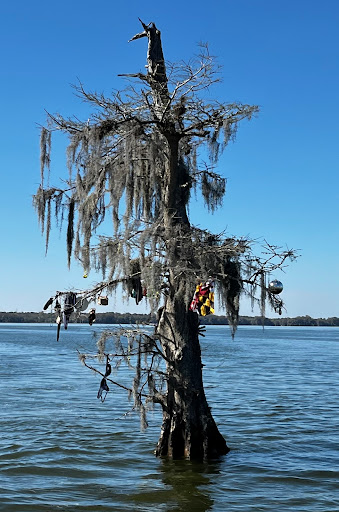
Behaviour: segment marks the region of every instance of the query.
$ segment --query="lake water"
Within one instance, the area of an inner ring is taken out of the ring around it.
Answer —
[[[264,331],[259,327],[240,327],[233,342],[227,326],[209,326],[202,344],[206,393],[217,423],[231,450],[221,461],[210,464],[195,464],[184,461],[170,462],[157,459],[152,453],[160,431],[161,417],[159,409],[149,416],[149,429],[140,433],[138,416],[133,413],[121,418],[131,407],[121,392],[113,390],[102,404],[96,397],[100,378],[80,364],[75,349],[94,345],[91,328],[87,325],[70,325],[68,331],[62,331],[59,343],[55,341],[55,326],[31,324],[0,324],[0,387],[1,401],[0,424],[0,510],[6,512],[49,512],[53,511],[86,512],[138,511],[233,512],[276,511],[339,512],[339,400],[338,377],[339,355],[339,328],[267,327]],[[99,331],[104,327],[97,325],[94,330]]]

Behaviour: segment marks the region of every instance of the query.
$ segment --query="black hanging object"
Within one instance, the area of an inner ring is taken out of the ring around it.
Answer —
[[[45,304],[43,307],[43,309],[45,312],[52,303],[53,303],[54,299],[54,297],[51,297]]]
[[[74,312],[74,307],[76,303],[76,294],[73,292],[68,292],[66,295],[64,302],[64,306],[63,317],[64,328],[67,329],[71,314]]]
[[[280,315],[282,315],[283,303],[283,301],[282,300],[275,296],[273,298],[273,305],[274,311]]]
[[[131,279],[131,289],[132,287],[131,296],[133,299],[134,297],[136,302],[137,306],[139,303],[143,298],[143,290],[140,277],[136,277]]]
[[[65,308],[68,307],[74,307],[76,303],[76,294],[73,292],[68,292],[66,295],[64,303],[65,304]]]
[[[96,313],[94,308],[93,308],[89,311],[89,315],[88,320],[90,327],[95,321],[96,317]]]
[[[109,391],[109,387],[108,386],[105,378],[104,377],[101,381],[99,390],[97,396],[98,399],[102,399],[101,400],[103,403],[105,399],[108,391]],[[104,391],[106,391],[106,393],[104,397],[102,396]]]
[[[69,321],[70,319],[71,314],[73,313],[74,309],[73,307],[69,308],[65,308],[63,314],[63,321],[65,330],[67,330]]]
[[[110,361],[108,356],[105,357],[107,357],[106,364],[106,368],[104,377],[106,378],[107,377],[111,374],[111,366],[109,362]]]
[[[106,365],[105,374],[100,383],[99,392],[98,390],[97,398],[102,400],[100,402],[104,402],[106,397],[109,390],[106,379],[111,373],[111,369],[110,360],[108,355],[106,355]],[[104,390],[106,393],[104,397],[103,398],[103,394]]]
[[[58,299],[56,299],[54,308],[56,313],[57,313],[56,324],[57,322],[57,341],[59,341],[60,332],[62,320],[61,307],[61,305]]]
[[[131,272],[132,276],[129,278],[128,287],[129,285],[130,296],[135,299],[137,306],[143,297],[143,290],[141,282],[140,274],[141,270],[140,263],[138,259],[136,259],[131,261]]]
[[[59,341],[60,332],[61,324],[61,319],[62,318],[58,317],[57,322],[57,341]]]

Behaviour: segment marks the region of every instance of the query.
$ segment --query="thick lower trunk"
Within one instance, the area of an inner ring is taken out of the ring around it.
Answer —
[[[198,336],[198,318],[196,313],[187,311],[187,307],[178,311],[177,306],[182,307],[178,303],[168,299],[160,320],[158,328],[167,362],[167,369],[168,375],[166,403],[163,408],[163,423],[160,438],[156,450],[157,455],[175,459],[184,458],[199,460],[210,459],[226,454],[229,450],[224,439],[217,428],[206,399],[203,386],[201,354]]]
[[[220,433],[214,421],[204,396],[199,396],[185,402],[180,399],[175,405],[171,404],[172,410],[163,412],[163,423],[161,433],[156,450],[157,456],[167,456],[172,459],[185,458],[192,460],[206,460],[216,458],[227,453],[229,449],[226,444],[225,440]]]

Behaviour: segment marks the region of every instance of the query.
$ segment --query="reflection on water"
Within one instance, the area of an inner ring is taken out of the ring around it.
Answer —
[[[166,509],[175,512],[185,512],[189,511],[198,512],[205,512],[213,509],[214,500],[211,496],[210,484],[214,474],[217,474],[220,470],[220,463],[214,462],[208,465],[192,463],[185,461],[166,461],[161,465],[160,469],[162,473],[162,478],[165,485],[170,487],[177,501],[176,507]]]
[[[147,483],[141,488],[125,497],[127,502],[134,501],[136,507],[146,503],[152,511],[156,505],[158,507],[154,510],[160,510],[166,512],[206,512],[212,510],[214,501],[211,495],[211,490],[210,485],[214,476],[220,472],[220,462],[213,462],[209,464],[197,463],[193,463],[185,460],[177,461],[161,460],[158,469],[158,474],[154,476],[155,480],[161,478],[162,486],[152,485],[152,480],[148,474],[146,478]]]

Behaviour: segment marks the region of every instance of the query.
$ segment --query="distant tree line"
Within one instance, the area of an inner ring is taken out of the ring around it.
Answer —
[[[265,326],[332,326],[339,327],[339,317],[319,318],[313,318],[307,315],[305,316],[299,316],[292,318],[265,318],[264,323]],[[96,324],[129,324],[152,323],[156,322],[155,316],[147,314],[119,313],[110,312],[105,313],[96,313]],[[55,323],[55,314],[51,313],[37,312],[0,312],[0,323]],[[204,325],[228,325],[228,321],[226,316],[210,315],[205,317],[200,317],[200,323]],[[261,316],[239,316],[239,325],[262,325],[262,320]],[[73,318],[73,322],[82,323],[87,323],[87,314],[82,314]]]

